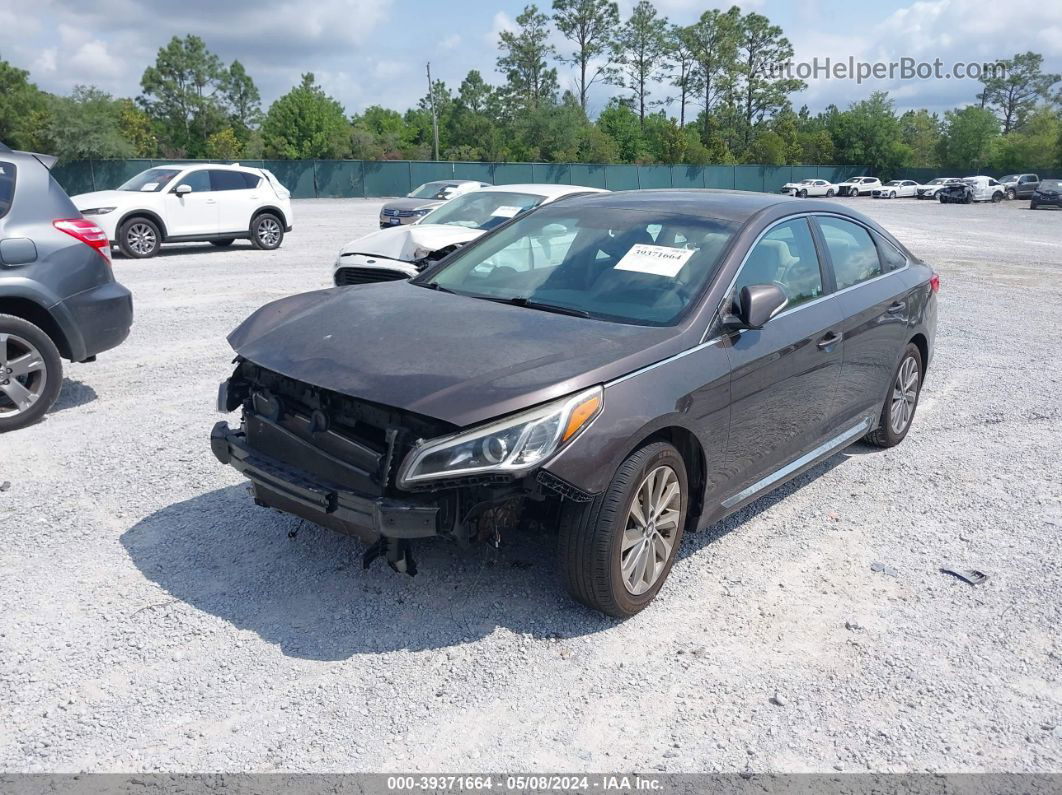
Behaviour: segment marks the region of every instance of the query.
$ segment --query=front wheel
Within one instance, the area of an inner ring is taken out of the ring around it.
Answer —
[[[273,250],[279,248],[284,236],[284,228],[279,218],[271,213],[262,213],[254,218],[251,225],[251,239],[255,247],[262,250]]]
[[[941,204],[946,203],[947,199],[946,199],[945,195],[941,194],[939,195],[938,196],[938,200]]]
[[[1004,196],[999,192],[995,192],[992,197],[992,202],[997,203],[1001,202]]]
[[[896,198],[896,193],[897,192],[893,191],[889,193],[889,198],[892,199]]]
[[[808,194],[806,189],[802,189],[800,190],[799,190],[797,195],[801,198],[806,198]]]
[[[1008,200],[1012,200],[1016,199],[1016,191],[1013,189],[1008,189],[1006,192],[1006,197]]]
[[[833,197],[835,195],[835,191],[831,188],[832,189],[828,189],[826,193],[826,197],[829,198]]]
[[[923,364],[920,350],[915,344],[909,343],[906,347],[892,379],[890,392],[883,405],[878,428],[866,435],[865,440],[871,444],[884,448],[893,447],[903,441],[911,426],[919,399],[922,380]]]
[[[1035,202],[1031,202],[1030,205],[1030,209],[1033,210],[1037,210],[1039,205]]]
[[[158,226],[148,218],[138,217],[129,219],[122,224],[118,233],[118,245],[124,255],[131,258],[147,258],[154,257],[159,252],[161,244],[161,235]]]
[[[604,494],[587,503],[566,502],[562,511],[559,538],[559,567],[569,593],[580,602],[609,615],[624,618],[634,615],[648,605],[660,590],[672,567],[682,536],[689,502],[687,472],[682,456],[669,442],[651,442],[631,454],[622,464]]]
[[[21,318],[10,315],[0,315],[0,433],[24,427],[38,420],[52,405],[58,396],[62,381],[62,364],[58,350],[49,336],[37,326]]]

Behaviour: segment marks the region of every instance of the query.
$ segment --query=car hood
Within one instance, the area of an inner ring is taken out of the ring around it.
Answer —
[[[136,195],[136,192],[112,190],[104,190],[73,195],[71,199],[78,210],[91,209],[106,206],[120,205],[127,202],[129,196]]]
[[[400,280],[304,293],[270,303],[255,312],[229,335],[228,342],[241,357],[288,377],[353,397],[427,416],[462,427],[514,412],[629,373],[682,350],[683,341],[673,328],[635,326],[562,315],[435,291]]]
[[[407,198],[401,198],[386,202],[383,206],[385,209],[404,210],[413,210],[425,208],[433,208],[444,203],[443,200],[435,199]]]
[[[411,224],[403,226],[387,228],[374,232],[350,242],[341,250],[341,255],[352,254],[364,254],[411,262],[422,257],[426,254],[451,245],[470,242],[483,234],[483,230],[466,228],[454,225],[438,225]]]

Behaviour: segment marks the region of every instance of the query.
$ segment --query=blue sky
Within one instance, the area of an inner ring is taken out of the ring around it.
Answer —
[[[295,84],[303,71],[314,71],[322,85],[352,113],[375,103],[404,110],[425,93],[424,62],[431,60],[433,75],[455,88],[469,69],[478,68],[489,81],[502,80],[494,70],[498,32],[512,25],[525,3],[494,0],[253,0],[3,0],[0,4],[0,56],[29,71],[43,89],[65,93],[77,83],[94,84],[116,95],[136,96],[142,71],[171,36],[196,33],[227,62],[238,57],[254,77],[267,104]],[[828,0],[747,0],[736,4],[765,15],[781,26],[796,48],[796,59],[888,61],[906,56],[921,60],[941,59],[947,69],[954,61],[995,60],[1028,48],[1043,53],[1048,69],[1062,73],[1062,2],[1058,0],[890,0],[871,2]],[[832,102],[843,107],[878,89],[890,90],[900,108],[925,107],[938,111],[973,101],[980,85],[976,80],[870,80],[859,84],[850,80],[811,80],[808,89],[792,99],[817,111]],[[709,7],[726,8],[732,3],[700,0],[657,0],[657,8],[673,22],[687,24]],[[600,108],[617,89],[596,85],[591,94],[591,114]],[[574,87],[574,73],[564,64],[558,65],[562,88]],[[621,12],[629,12],[634,0],[620,0]],[[554,37],[558,48],[568,48],[559,35]]]

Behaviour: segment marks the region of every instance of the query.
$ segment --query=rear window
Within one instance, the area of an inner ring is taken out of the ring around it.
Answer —
[[[236,190],[242,190],[257,187],[261,177],[244,172],[221,170],[210,170],[213,191]]]
[[[6,162],[0,162],[0,217],[6,215],[12,204],[15,184],[16,168],[13,164]]]

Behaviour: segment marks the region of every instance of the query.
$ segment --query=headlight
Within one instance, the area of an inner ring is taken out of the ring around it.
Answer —
[[[91,215],[101,215],[113,212],[117,208],[113,207],[101,207],[99,208],[95,208],[83,210],[81,211],[82,215],[88,216]]]
[[[523,474],[542,462],[581,432],[600,413],[603,403],[603,389],[599,386],[580,393],[478,428],[423,443],[412,451],[403,466],[399,479],[400,485],[406,486],[425,481],[486,473]]]
[[[430,207],[428,208],[422,208],[414,210],[413,213],[414,216],[421,216],[425,215],[429,213],[435,208]]]

